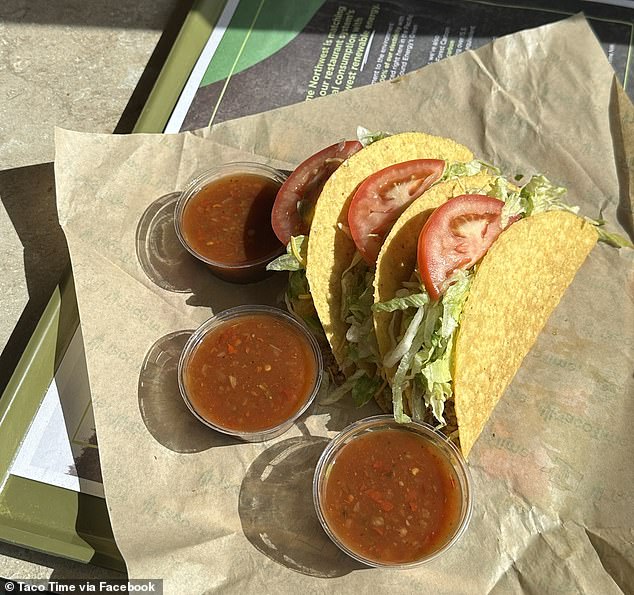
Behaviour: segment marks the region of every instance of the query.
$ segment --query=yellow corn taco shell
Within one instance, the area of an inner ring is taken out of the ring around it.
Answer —
[[[417,132],[397,134],[375,142],[352,156],[338,168],[327,182],[317,202],[309,238],[306,273],[316,310],[337,362],[340,366],[346,357],[346,339],[347,325],[341,318],[341,277],[352,261],[356,248],[347,231],[347,216],[349,203],[358,185],[372,173],[394,164],[410,160],[427,158],[458,162],[468,162],[474,158],[470,150],[450,139]]]
[[[499,236],[479,265],[462,314],[454,348],[453,393],[461,451],[467,456],[499,400],[561,298],[598,238],[595,227],[570,212],[555,211],[535,215],[515,223]],[[414,203],[398,220],[384,244],[378,258],[375,282],[375,302],[390,300],[404,281],[409,279],[416,265],[416,247],[419,233],[432,210],[450,198],[462,194],[461,186],[468,185],[470,190],[481,185],[486,193],[486,176],[480,175],[435,186],[427,192],[421,201]],[[375,328],[381,356],[392,348],[389,331],[392,314],[376,312],[374,316]],[[384,370],[389,380],[395,370]]]
[[[466,457],[482,431],[491,413],[569,285],[598,239],[598,234],[593,226],[572,213],[557,211],[537,214],[514,224],[498,238],[482,261],[475,277],[463,312],[455,346],[454,377],[455,406],[462,452]]]
[[[375,303],[389,300],[395,296],[396,291],[402,288],[402,283],[409,280],[417,264],[417,251],[418,237],[427,219],[433,210],[451,198],[468,192],[479,191],[486,193],[495,178],[486,172],[475,175],[439,183],[427,190],[422,197],[410,205],[397,221],[388,235],[378,256],[374,286],[374,299]],[[374,324],[379,350],[382,357],[391,349],[389,326],[394,315],[399,313],[374,312]],[[389,378],[393,375],[388,371]]]

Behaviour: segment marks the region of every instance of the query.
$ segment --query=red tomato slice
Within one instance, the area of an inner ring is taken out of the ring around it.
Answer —
[[[444,160],[428,159],[420,159],[395,164],[372,174],[360,184],[351,201],[348,212],[348,223],[352,237],[358,250],[368,264],[374,266],[381,247],[392,226],[404,210],[442,176],[445,165]]]
[[[286,180],[279,190],[272,210],[271,219],[273,230],[280,241],[286,246],[291,236],[306,235],[309,231],[316,202],[325,183],[335,170],[349,157],[360,150],[363,146],[357,141],[343,141],[326,148],[313,155],[301,163]]]
[[[479,261],[502,231],[500,220],[504,202],[495,198],[484,195],[469,194],[453,198],[434,210],[427,220],[419,237],[417,254],[419,271],[424,285],[432,299],[438,299],[446,288],[446,282],[457,269],[467,270]]]

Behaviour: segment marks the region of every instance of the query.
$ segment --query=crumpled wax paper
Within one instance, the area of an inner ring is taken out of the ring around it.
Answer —
[[[189,331],[215,312],[239,303],[277,303],[285,282],[284,274],[247,287],[224,283],[180,253],[168,220],[171,196],[194,173],[222,162],[253,159],[288,170],[319,148],[355,134],[357,125],[393,132],[416,130],[452,137],[509,174],[541,172],[570,190],[567,200],[591,217],[603,216],[612,230],[632,234],[631,173],[634,117],[632,107],[584,17],[576,16],[558,23],[514,34],[388,82],[183,134],[111,136],[57,130],[55,165],[59,215],[71,252],[107,498],[114,533],[132,578],[164,578],[166,593],[332,593],[352,592],[429,593],[620,593],[634,590],[633,467],[634,253],[601,245],[594,248],[498,405],[469,458],[475,492],[474,517],[463,539],[442,558],[409,572],[363,568],[338,551],[321,530],[313,509],[311,483],[315,464],[328,439],[352,421],[377,411],[372,404],[360,410],[348,403],[320,406],[285,435],[264,444],[239,443],[202,427],[184,408],[176,387],[176,361]]]

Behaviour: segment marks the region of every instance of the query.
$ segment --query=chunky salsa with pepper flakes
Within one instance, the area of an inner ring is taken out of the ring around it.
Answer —
[[[208,332],[195,349],[185,370],[184,378],[187,395],[192,406],[199,415],[213,424],[225,429],[241,432],[255,432],[272,428],[292,418],[306,402],[312,391],[319,372],[309,340],[288,322],[276,316],[254,313],[230,319]]]
[[[237,265],[259,260],[275,254],[280,250],[281,245],[274,233],[270,222],[271,210],[280,186],[278,182],[261,175],[248,173],[228,175],[213,181],[202,188],[191,198],[184,210],[182,220],[182,233],[190,247],[203,257],[214,262]]]
[[[459,481],[449,461],[435,446],[423,437],[407,430],[383,429],[365,433],[345,445],[330,468],[325,489],[323,512],[330,528],[350,550],[369,560],[385,564],[404,564],[418,560],[438,550],[451,539],[460,521],[462,497]]]

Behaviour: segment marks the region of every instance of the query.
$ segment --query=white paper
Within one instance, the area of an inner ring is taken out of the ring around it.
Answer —
[[[71,490],[104,497],[93,413],[90,398],[90,390],[81,333],[79,328],[75,333],[21,446],[10,468],[10,474]]]

